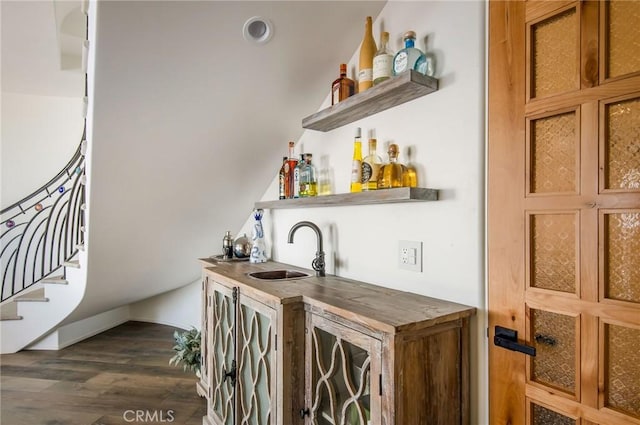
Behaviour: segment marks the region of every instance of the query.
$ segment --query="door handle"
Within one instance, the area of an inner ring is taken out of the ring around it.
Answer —
[[[530,356],[536,357],[536,349],[535,347],[518,342],[517,331],[512,329],[506,328],[499,326],[495,326],[494,345],[498,346],[514,351],[521,352]]]

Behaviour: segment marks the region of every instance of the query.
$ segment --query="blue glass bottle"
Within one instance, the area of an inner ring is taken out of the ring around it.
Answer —
[[[415,68],[416,63],[421,56],[423,56],[423,52],[419,49],[415,47],[415,41],[416,35],[414,31],[409,31],[404,34],[403,39],[405,43],[405,48],[401,49],[395,56],[393,62],[393,72],[396,76]]]

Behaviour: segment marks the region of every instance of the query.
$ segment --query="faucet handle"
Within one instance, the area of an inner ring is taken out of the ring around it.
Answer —
[[[321,277],[325,276],[325,270],[324,253],[322,252],[317,252],[315,258],[312,262],[312,268],[316,271],[316,275]]]

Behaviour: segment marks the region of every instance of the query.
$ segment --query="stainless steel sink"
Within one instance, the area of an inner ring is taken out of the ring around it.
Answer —
[[[256,279],[265,280],[287,280],[303,278],[311,276],[308,274],[303,272],[292,270],[280,269],[282,270],[276,270],[256,272],[248,273],[248,276]]]

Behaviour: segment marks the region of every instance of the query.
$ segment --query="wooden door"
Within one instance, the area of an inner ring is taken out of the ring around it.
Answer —
[[[381,378],[382,374],[381,361],[382,345],[381,341],[315,314],[307,313],[307,322],[305,374],[306,380],[305,402],[306,406],[302,413],[306,420],[305,424],[322,425],[366,425],[382,423],[381,414]]]
[[[236,424],[235,411],[235,381],[237,367],[235,355],[236,349],[236,331],[237,313],[235,308],[237,300],[237,288],[230,288],[219,283],[208,277],[208,295],[210,299],[211,306],[208,310],[210,314],[208,318],[210,344],[208,349],[209,373],[209,384],[208,415],[211,422],[216,425],[232,425]]]
[[[276,347],[277,314],[275,310],[251,298],[244,296],[241,291],[239,297],[238,310],[239,320],[236,332],[238,351],[236,356],[238,365],[237,396],[237,424],[244,425],[262,424],[266,425],[278,423],[276,402],[277,398],[276,379],[278,373],[275,353]]]
[[[490,424],[567,424],[590,425],[640,424],[640,42],[640,0],[616,0],[608,1],[489,1],[488,247]],[[517,332],[517,336],[505,331],[496,339],[496,325]],[[534,357],[512,349],[528,350],[527,345],[536,350]]]

